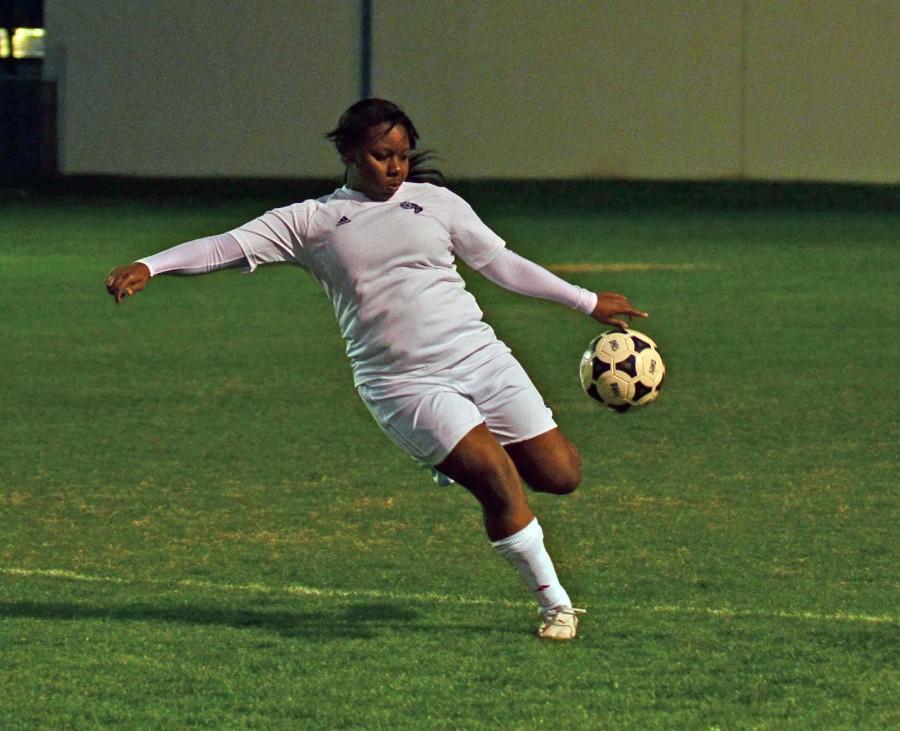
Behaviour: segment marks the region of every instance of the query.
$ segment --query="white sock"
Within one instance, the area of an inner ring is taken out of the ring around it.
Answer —
[[[528,525],[516,533],[498,541],[492,542],[492,546],[503,556],[512,562],[537,601],[542,611],[561,606],[570,607],[571,601],[567,593],[560,583],[551,559],[543,543],[543,532],[536,517]]]

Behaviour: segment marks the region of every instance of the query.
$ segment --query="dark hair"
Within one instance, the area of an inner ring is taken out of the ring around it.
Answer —
[[[366,141],[368,131],[373,127],[386,123],[390,125],[389,129],[399,124],[405,128],[411,149],[415,150],[419,134],[409,117],[395,103],[375,97],[358,101],[352,105],[341,115],[337,127],[326,135],[335,145],[342,158],[347,158]],[[410,167],[407,179],[411,182],[428,182],[440,185],[445,185],[444,175],[437,169],[427,165],[434,157],[433,153],[427,150],[411,154],[409,159]]]

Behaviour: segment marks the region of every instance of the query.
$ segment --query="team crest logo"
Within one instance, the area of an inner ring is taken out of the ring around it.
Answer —
[[[415,203],[408,201],[404,201],[406,202],[401,203],[401,208],[408,210],[413,210],[415,214],[419,214],[424,210],[423,207]]]

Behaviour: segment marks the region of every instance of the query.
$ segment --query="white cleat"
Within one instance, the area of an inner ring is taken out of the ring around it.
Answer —
[[[455,484],[455,480],[434,468],[435,467],[429,467],[433,481],[440,487],[446,487]]]
[[[537,631],[538,636],[543,639],[562,641],[570,640],[576,638],[579,621],[578,615],[584,614],[586,610],[570,607],[557,607],[542,613],[542,624]]]

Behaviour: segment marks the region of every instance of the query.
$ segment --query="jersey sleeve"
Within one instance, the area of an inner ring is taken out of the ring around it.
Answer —
[[[450,216],[448,226],[453,247],[454,254],[474,269],[480,269],[492,261],[506,246],[505,241],[484,223],[466,201],[450,191],[446,191],[449,197],[448,206]]]
[[[151,277],[166,273],[189,275],[202,274],[236,265],[247,260],[236,239],[228,234],[222,234],[202,238],[186,242],[150,256],[136,260],[146,265],[150,271]]]
[[[598,298],[596,293],[565,281],[543,267],[519,255],[507,248],[502,251],[494,260],[480,269],[480,273],[493,282],[511,291],[524,295],[551,300],[590,315],[596,307]]]
[[[271,210],[259,217],[229,232],[238,242],[248,263],[251,273],[261,264],[289,262],[308,270],[305,243],[310,220],[316,205],[315,201],[309,200],[289,206]]]

